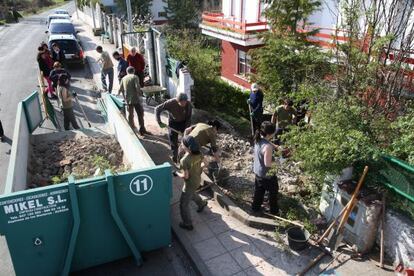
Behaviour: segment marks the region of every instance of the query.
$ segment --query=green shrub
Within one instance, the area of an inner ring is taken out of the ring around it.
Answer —
[[[182,61],[186,61],[192,76],[195,82],[193,93],[196,107],[207,110],[213,110],[237,117],[244,117],[248,119],[248,107],[246,103],[248,94],[220,79],[220,49],[217,41],[208,38],[193,30],[187,29],[176,32],[170,29],[167,33],[167,49],[169,56]]]
[[[345,168],[352,165],[359,160],[366,162],[377,159],[379,155],[377,131],[381,132],[378,125],[373,125],[374,120],[370,120],[366,110],[358,104],[345,100],[320,102],[313,113],[313,124],[302,127],[293,127],[291,131],[284,136],[289,146],[294,149],[293,155],[296,160],[301,161],[304,169],[310,174],[321,181],[326,175],[339,174]]]
[[[414,166],[414,110],[412,110],[404,116],[398,118],[392,125],[392,131],[395,136],[391,145],[391,153],[392,155],[409,163]]]

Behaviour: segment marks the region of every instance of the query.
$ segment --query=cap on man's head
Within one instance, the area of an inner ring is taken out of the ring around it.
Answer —
[[[201,151],[198,143],[194,138],[195,137],[189,136],[185,136],[182,141],[183,141],[184,146],[185,146],[193,153]]]
[[[254,92],[258,91],[259,89],[259,87],[257,83],[253,83],[251,86],[251,90]]]
[[[176,97],[177,101],[187,101],[188,99],[188,98],[187,94],[183,93],[178,93]]]

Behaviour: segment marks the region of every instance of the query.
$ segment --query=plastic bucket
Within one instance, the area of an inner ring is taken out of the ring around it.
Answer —
[[[310,236],[309,232],[305,229],[300,228],[302,227],[296,226],[294,226],[287,229],[288,242],[289,246],[292,250],[299,251],[306,249],[308,245],[307,242]]]

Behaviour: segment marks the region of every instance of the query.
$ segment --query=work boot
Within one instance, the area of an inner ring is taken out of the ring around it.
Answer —
[[[203,204],[197,208],[196,212],[201,213],[207,205],[209,203],[207,201],[203,201]]]
[[[143,136],[146,135],[153,135],[144,128],[142,128],[143,129],[140,129],[139,133],[141,133],[139,134]]]
[[[179,227],[189,231],[192,231],[194,229],[193,225],[187,225],[182,222],[180,222],[179,225]]]

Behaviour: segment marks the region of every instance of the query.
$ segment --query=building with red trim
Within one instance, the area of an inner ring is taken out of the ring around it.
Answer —
[[[247,76],[251,71],[251,57],[249,54],[249,50],[263,45],[263,41],[259,38],[259,33],[270,30],[263,12],[268,6],[270,1],[262,0],[222,0],[222,7],[221,12],[204,12],[202,16],[202,21],[200,25],[203,34],[220,39],[221,41],[221,75],[223,79],[242,88],[250,89],[250,84]],[[310,19],[314,26],[320,27],[320,32],[310,39],[321,45],[328,47],[332,46],[332,38],[334,34],[339,40],[343,38],[340,34],[335,33],[335,28],[337,19],[334,11],[338,10],[338,1],[334,0],[323,1],[321,9],[313,14]]]

